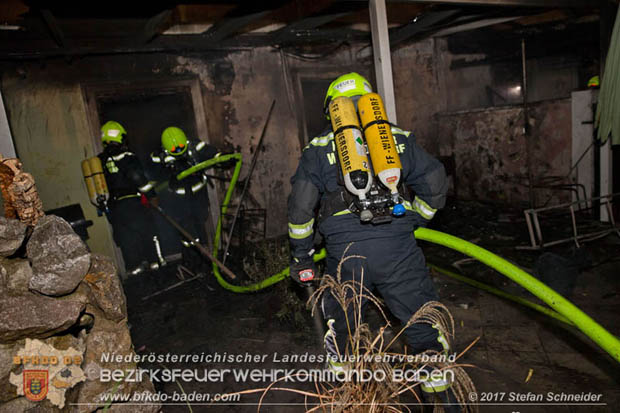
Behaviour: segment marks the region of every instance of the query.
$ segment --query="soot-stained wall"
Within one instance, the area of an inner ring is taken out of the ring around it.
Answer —
[[[459,184],[458,195],[463,198],[517,205],[529,203],[529,193],[527,160],[528,154],[527,142],[529,139],[532,173],[536,185],[546,185],[559,182],[555,178],[565,176],[569,172],[571,140],[571,103],[569,99],[538,102],[527,109],[530,131],[527,138],[523,133],[523,107],[492,108],[439,115],[439,133],[440,153],[445,156],[454,155]],[[563,193],[542,188],[538,188],[533,192],[538,205],[551,201],[567,201],[570,197],[568,192]]]
[[[240,180],[245,179],[272,101],[275,105],[252,178],[246,201],[247,208],[263,208],[267,210],[267,236],[286,235],[286,203],[291,180],[306,139],[301,129],[304,111],[322,111],[321,107],[308,107],[300,88],[302,79],[319,79],[329,81],[339,74],[354,70],[367,75],[373,81],[372,59],[360,57],[362,46],[339,49],[337,53],[311,60],[290,55],[269,47],[192,55],[158,54],[102,56],[6,64],[2,66],[3,92],[16,147],[38,183],[51,189],[41,191],[47,208],[78,202],[96,223],[91,245],[95,251],[107,253],[111,242],[102,225],[104,218],[93,216],[80,175],[79,163],[83,156],[93,156],[98,126],[89,121],[85,90],[97,84],[116,85],[121,89],[137,82],[147,82],[157,89],[157,84],[188,78],[198,79],[209,136],[198,137],[229,151],[241,151],[245,160]],[[394,50],[392,63],[399,127],[413,131],[419,144],[433,155],[455,155],[461,195],[478,199],[504,201],[527,200],[527,191],[517,182],[524,175],[526,166],[520,122],[521,110],[515,107],[450,112],[450,106],[466,104],[472,110],[483,97],[468,96],[466,83],[455,93],[454,86],[460,75],[449,68],[453,59],[443,40],[428,39]],[[531,111],[535,174],[540,175],[558,175],[568,170],[570,151],[570,105],[565,99],[534,105]],[[483,66],[474,71],[477,82],[491,84],[494,72]],[[30,156],[34,133],[37,146],[47,155],[45,163]],[[57,124],[78,126],[49,128]],[[55,169],[59,164],[63,170],[61,174]],[[66,144],[75,149],[67,153]],[[219,185],[221,201],[224,187]],[[65,175],[75,176],[75,179],[64,179]],[[48,95],[56,97],[51,104]]]

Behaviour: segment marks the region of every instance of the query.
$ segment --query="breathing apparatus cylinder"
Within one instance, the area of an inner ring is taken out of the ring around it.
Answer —
[[[398,190],[398,186],[401,175],[402,165],[399,157],[381,96],[376,93],[369,93],[360,97],[357,105],[373,168],[375,174],[383,185],[388,188],[391,194],[392,201],[395,205],[392,212],[395,215],[402,215],[405,211]]]
[[[95,156],[82,161],[82,169],[90,200],[96,206],[103,210],[107,209],[107,202],[109,198],[109,192],[105,178],[101,161],[99,157]]]
[[[364,142],[354,103],[349,97],[342,96],[334,99],[329,105],[329,112],[335,139],[338,156],[346,189],[359,198],[361,208],[360,219],[365,222],[372,220],[373,214],[368,208],[369,203],[366,196],[372,184],[372,176]]]
[[[81,165],[83,176],[87,189],[90,201],[96,206],[97,200],[97,194],[94,181],[90,167],[88,159],[82,161]]]

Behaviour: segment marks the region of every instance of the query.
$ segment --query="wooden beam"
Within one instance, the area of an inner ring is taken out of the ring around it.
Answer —
[[[265,10],[248,14],[242,16],[226,18],[219,21],[206,31],[205,34],[211,42],[218,42],[223,40],[236,33],[252,22],[258,20],[272,12],[272,10]]]
[[[168,19],[172,13],[172,10],[165,10],[150,18],[146,23],[142,34],[140,37],[139,43],[144,44],[151,42],[155,37],[159,35],[159,31],[162,26]]]
[[[445,36],[456,33],[465,31],[472,30],[497,24],[504,23],[517,20],[524,16],[513,16],[509,17],[494,18],[486,19],[464,24],[450,27],[440,30],[432,34],[433,37],[438,37]]]
[[[385,0],[370,0],[369,5],[373,52],[378,93],[382,96],[389,121],[397,124],[394,92],[388,28]]]
[[[273,45],[272,37],[267,34],[249,34],[215,42],[203,35],[189,35],[159,36],[148,44],[137,45],[134,38],[121,43],[109,41],[95,45],[91,41],[90,45],[61,49],[54,47],[52,39],[46,39],[45,43],[38,40],[24,40],[19,42],[19,46],[14,42],[10,45],[0,45],[0,60],[13,60],[55,58],[70,56],[82,56],[166,53],[180,54],[189,53],[228,52],[238,50],[250,50],[254,48]],[[316,42],[333,44],[343,41],[368,41],[369,33],[360,31],[342,28],[343,29],[323,30],[309,33],[304,36],[298,36],[289,43],[305,44]]]
[[[454,10],[449,10],[424,14],[417,18],[413,22],[400,27],[392,31],[390,35],[390,46],[393,47],[397,44],[410,38],[430,28],[436,24],[461,12],[461,9],[452,9]]]
[[[46,9],[41,9],[40,12],[43,19],[51,33],[52,37],[56,43],[61,49],[68,45],[66,43],[64,34],[60,28],[56,19],[53,15],[50,10]]]
[[[473,5],[498,6],[538,7],[553,8],[596,8],[600,7],[599,1],[595,0],[402,0],[403,3],[421,3],[444,4]],[[350,2],[353,0],[334,0],[337,2]],[[356,0],[366,2],[363,0]]]
[[[504,6],[535,7],[558,8],[589,8],[598,7],[597,1],[587,0],[404,0],[405,2],[416,3],[441,3],[448,4],[471,5]]]
[[[347,12],[328,14],[309,17],[300,20],[275,31],[271,33],[274,43],[285,42],[288,38],[296,36],[297,32],[304,31],[308,31],[316,28],[350,14],[355,11],[352,10]]]

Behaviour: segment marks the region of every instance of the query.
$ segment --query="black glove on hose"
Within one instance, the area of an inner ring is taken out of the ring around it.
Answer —
[[[317,274],[317,270],[316,265],[313,260],[311,256],[304,258],[292,258],[290,266],[290,275],[293,280],[297,283],[302,286],[307,287],[311,286],[311,282]]]

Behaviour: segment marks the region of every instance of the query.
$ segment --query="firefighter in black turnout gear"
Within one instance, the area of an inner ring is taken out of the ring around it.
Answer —
[[[215,147],[202,141],[195,141],[189,140],[183,130],[177,127],[171,126],[164,130],[161,137],[162,152],[150,154],[152,162],[166,169],[168,180],[168,190],[160,193],[162,207],[166,212],[191,234],[196,237],[196,241],[204,244],[207,238],[205,224],[208,218],[209,202],[207,187],[209,181],[207,175],[206,169],[196,172],[181,180],[176,178],[180,173],[204,161],[211,159],[220,155]],[[160,232],[166,233],[166,243],[164,248],[171,248],[175,250],[180,247],[185,265],[198,273],[206,270],[202,257],[179,233],[165,222],[161,227]]]
[[[113,239],[122,252],[126,270],[131,271],[141,266],[145,266],[149,263],[156,262],[157,258],[153,242],[154,228],[154,218],[152,212],[147,207],[148,203],[145,197],[152,202],[157,203],[156,193],[153,188],[155,182],[149,182],[137,157],[128,147],[124,136],[126,132],[122,125],[114,121],[108,121],[101,128],[101,136],[104,149],[98,156],[103,166],[104,174],[110,194],[108,218],[113,228]]]
[[[439,299],[427,269],[423,252],[417,244],[413,232],[417,227],[426,225],[438,209],[444,207],[447,190],[447,180],[443,165],[417,145],[413,134],[390,124],[396,151],[399,155],[402,166],[400,182],[404,193],[398,217],[379,217],[375,211],[376,221],[360,214],[360,209],[355,207],[340,170],[335,138],[331,127],[310,142],[304,149],[296,172],[291,180],[292,188],[288,201],[288,224],[291,253],[290,276],[299,284],[306,285],[315,277],[316,269],[313,259],[313,233],[316,226],[324,238],[327,252],[325,273],[336,277],[338,265],[346,249],[350,245],[347,254],[366,257],[350,259],[344,262],[341,273],[342,282],[355,278],[358,282],[363,269],[363,285],[371,291],[378,291],[393,314],[404,324],[425,303]],[[325,337],[325,350],[331,356],[347,354],[348,329],[344,311],[329,291],[322,295],[322,310],[329,329]],[[341,96],[350,97],[356,106],[361,96],[373,91],[368,81],[355,72],[338,77],[329,87],[325,101],[325,114],[329,117],[328,107],[331,101]],[[405,330],[405,337],[414,355],[429,349],[446,352],[445,340],[438,330],[427,324],[414,323]],[[436,393],[445,391],[450,383],[422,383],[423,390]],[[330,361],[330,367],[337,372],[348,368],[346,363]],[[352,308],[347,320],[354,320]]]

